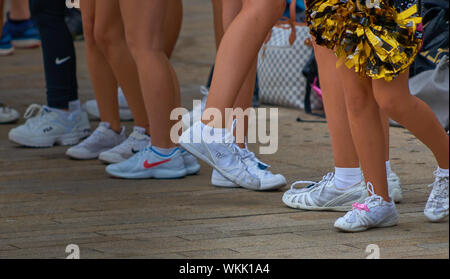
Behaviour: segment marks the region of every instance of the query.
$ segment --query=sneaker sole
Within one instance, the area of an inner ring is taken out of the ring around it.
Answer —
[[[41,41],[36,39],[26,39],[22,40],[12,40],[12,43],[14,47],[21,49],[30,49],[37,48],[41,46]]]
[[[13,48],[5,50],[0,50],[0,56],[8,56],[13,54],[15,50],[16,49]]]
[[[393,227],[397,225],[398,225],[398,218],[395,219],[383,224],[374,226],[364,227],[352,229],[342,228],[343,227],[333,226],[337,229],[342,232],[354,233],[355,232],[362,232],[370,229],[379,228],[384,228]],[[388,217],[391,218],[391,217],[392,216]]]
[[[12,134],[9,135],[9,140],[15,143],[26,147],[39,148],[48,148],[52,147],[57,144],[64,146],[74,145],[78,143],[83,139],[88,136],[89,136],[90,132],[82,132],[78,133],[74,133],[66,135],[56,137],[38,138],[26,138]]]
[[[325,211],[342,212],[346,212],[351,210],[352,209],[352,205],[339,206],[325,207],[310,206],[298,204],[299,203],[293,203],[289,200],[292,200],[292,196],[289,196],[283,195],[282,200],[285,205],[291,208],[304,210],[313,211]],[[361,199],[353,202],[351,203],[357,202],[362,203],[365,199]]]
[[[232,178],[224,171],[220,168],[215,165],[210,159],[205,156],[194,147],[193,147],[189,144],[182,143],[180,142],[179,144],[190,153],[210,166],[218,171],[223,176],[232,181]],[[256,187],[252,185],[242,185],[242,187],[246,188],[251,190],[260,191],[260,185],[256,186]]]
[[[118,173],[114,171],[112,171],[107,168],[106,171],[108,174],[116,178],[127,179],[134,179],[138,180],[143,179],[180,179],[184,178],[187,174],[186,170],[180,170],[176,171],[168,170],[153,170],[151,174],[149,172],[143,173]]]
[[[199,170],[200,172],[201,166],[198,164],[196,164],[196,165],[188,167],[189,168],[186,168],[187,175],[194,175],[198,174]]]

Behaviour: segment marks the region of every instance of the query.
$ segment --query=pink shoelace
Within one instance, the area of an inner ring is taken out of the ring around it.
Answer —
[[[353,209],[357,209],[363,211],[369,212],[370,211],[367,205],[365,204],[354,203],[353,206],[352,204]]]

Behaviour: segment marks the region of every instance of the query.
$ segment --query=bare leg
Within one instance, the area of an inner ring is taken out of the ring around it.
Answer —
[[[375,193],[387,201],[391,201],[388,194],[387,177],[385,163],[385,137],[381,120],[380,111],[372,92],[371,80],[361,78],[353,71],[343,66],[337,69],[343,85],[348,115],[352,136],[366,181],[373,184]]]
[[[314,48],[316,59],[318,64],[321,88],[322,89],[324,106],[327,117],[327,121],[331,139],[333,151],[335,166],[339,168],[359,168],[359,161],[352,137],[349,124],[343,88],[340,80],[335,70],[337,59],[332,51],[322,46],[315,45]],[[389,123],[388,118],[384,113],[380,115],[385,137],[385,161],[389,161]]]
[[[425,103],[416,97],[411,95],[408,86],[409,73],[404,73],[390,83],[383,80],[376,80],[372,81],[374,94],[376,100],[382,110],[393,119],[409,130],[432,151],[437,161],[440,168],[445,169],[449,169],[449,138],[445,131],[432,111]]]
[[[209,97],[207,103],[206,108],[218,108],[224,117],[226,108],[232,108],[234,105],[244,82],[257,57],[257,53],[270,29],[280,17],[285,7],[285,1],[277,0],[243,0],[243,6],[241,11],[228,28],[221,42],[217,56],[214,76]],[[212,122],[205,121],[205,123],[217,128],[224,128],[228,119],[222,119],[220,121],[216,120]]]
[[[341,168],[359,168],[359,161],[356,150],[354,146],[349,124],[348,117],[346,111],[346,106],[343,87],[338,75],[335,71],[337,59],[332,51],[324,47],[315,45],[314,49],[319,71],[321,90],[322,88],[324,106],[327,117],[328,128],[330,133],[331,140],[333,151],[335,166]]]
[[[120,121],[117,94],[117,81],[110,66],[105,57],[98,47],[94,33],[94,29],[96,21],[96,11],[99,6],[96,0],[82,0],[81,5],[84,33],[85,39],[86,55],[95,95],[98,102],[101,121],[110,123],[112,129],[120,133]]]
[[[175,143],[170,140],[170,131],[175,122],[170,120],[170,113],[176,107],[177,101],[175,95],[176,90],[173,78],[173,69],[164,50],[165,46],[164,37],[164,25],[166,14],[168,10],[168,3],[164,0],[145,1],[129,0],[120,0],[120,7],[122,16],[124,23],[127,42],[130,50],[136,62],[149,121],[152,138],[152,144],[157,147],[166,148],[176,147]]]
[[[123,90],[133,115],[136,126],[145,128],[149,131],[149,124],[141,90],[136,64],[127,46],[123,24],[121,20],[116,20],[121,18],[120,8],[118,0],[95,0],[96,4],[95,24],[94,29],[95,39],[99,49],[103,54],[109,64],[116,79]],[[115,90],[111,92],[115,95],[114,99],[117,99]],[[109,103],[106,99],[104,102]],[[116,110],[112,113],[116,114]]]
[[[14,0],[10,2],[10,9],[9,14],[11,19],[16,20],[26,20],[30,19],[30,15],[29,0]]]
[[[244,111],[251,106],[256,79],[257,63],[257,59],[255,59],[247,76],[239,91],[238,95],[233,107],[235,109],[240,108]],[[239,13],[242,8],[242,0],[228,0],[223,2],[223,27],[225,28],[225,32]],[[248,123],[249,119],[245,118],[244,125],[244,136],[248,136]],[[244,139],[237,138],[238,147],[245,148],[245,144]],[[238,137],[237,135],[234,136]]]
[[[222,0],[212,0],[214,17],[215,38],[216,44],[216,49],[218,49],[224,34],[223,22],[222,15]]]
[[[176,43],[178,39],[182,24],[183,14],[183,9],[182,0],[168,0],[168,8],[167,15],[165,19],[164,28],[165,41],[166,41],[165,49],[166,55],[170,58],[175,47]]]

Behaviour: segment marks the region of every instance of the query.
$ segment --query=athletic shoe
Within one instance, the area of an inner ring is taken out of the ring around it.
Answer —
[[[435,179],[434,183],[429,186],[433,188],[428,199],[424,212],[425,216],[432,222],[437,222],[441,221],[446,218],[449,214],[449,176],[441,176],[437,170],[434,174],[435,175]]]
[[[0,104],[0,124],[12,123],[13,122],[17,121],[19,118],[19,113],[15,110],[1,103]]]
[[[111,149],[107,151],[100,153],[99,158],[102,161],[106,163],[119,163],[124,161],[128,159],[132,156],[148,146],[151,145],[151,141],[150,136],[147,135],[145,128],[139,127],[134,127],[133,131],[130,135],[125,141]]]
[[[65,145],[72,145],[77,143],[82,139],[88,136],[90,132],[90,127],[87,114],[79,109],[73,109],[64,114],[58,111],[45,106],[35,105],[31,105],[27,110],[24,117],[27,119],[26,123],[9,131],[9,140],[23,146],[32,147],[51,147],[56,144]]]
[[[291,186],[291,190],[294,189],[293,191],[288,191],[284,194],[282,199],[285,204],[290,207],[299,209],[320,211],[324,210],[333,211],[346,211],[350,210],[355,202],[363,202],[367,195],[367,191],[364,185],[360,182],[352,186],[348,189],[342,190],[336,187],[334,173],[329,173],[319,182],[313,184],[305,190],[296,192],[294,186],[306,181],[300,181],[295,183]]]
[[[260,161],[253,152],[250,151],[247,146],[243,149],[237,147],[245,164],[247,165],[249,172],[260,179],[261,186],[261,190],[275,190],[280,188],[286,185],[286,181],[285,177],[280,174],[274,174],[268,170],[270,166]],[[219,187],[232,188],[236,188],[240,186],[227,179],[223,176],[217,171],[213,170],[211,181],[212,185]]]
[[[218,171],[222,175],[236,184],[248,189],[257,190],[261,190],[261,186],[259,178],[250,173],[247,166],[244,162],[237,147],[234,143],[234,137],[230,132],[226,132],[221,143],[214,142],[210,143],[205,141],[206,135],[202,136],[203,130],[206,126],[200,122],[196,122],[193,126],[184,132],[180,137],[179,144],[194,156],[205,162]],[[194,139],[200,143],[194,143]],[[200,136],[197,140],[197,135]]]
[[[14,50],[14,46],[12,44],[12,36],[3,30],[2,35],[0,38],[0,56],[5,56],[13,54]]]
[[[109,165],[106,169],[107,173],[114,177],[129,179],[148,179],[152,178],[161,179],[176,179],[185,177],[187,173],[183,156],[182,156],[179,148],[177,148],[168,156],[160,154],[151,147],[148,147],[133,156],[129,159],[121,163]]]
[[[186,149],[181,148],[181,153],[183,157],[185,166],[187,173],[187,175],[193,175],[197,174],[200,170],[201,167],[196,158],[191,154],[185,150]]]
[[[125,127],[123,127],[120,133],[118,133],[111,129],[109,123],[101,122],[98,127],[89,137],[79,144],[67,150],[66,155],[74,159],[82,160],[86,160],[97,159],[101,153],[111,149],[119,145],[126,140]]]
[[[372,184],[368,183],[369,192],[373,195],[366,198],[363,204],[357,203],[353,204],[353,208],[343,217],[336,220],[334,227],[345,232],[359,232],[378,227],[389,227],[397,225],[398,221],[398,215],[394,201],[387,202],[381,197],[374,193]]]
[[[391,171],[387,178],[388,178],[388,191],[389,195],[395,203],[400,203],[403,199],[403,198],[400,179],[395,173]],[[364,174],[363,176],[363,182],[364,180]]]
[[[4,27],[4,31],[6,30],[11,35],[12,39],[12,44],[17,48],[35,48],[41,46],[41,41],[38,29],[37,28],[31,19],[27,20],[20,24],[12,23],[8,14],[8,19]]]
[[[132,121],[133,117],[130,109],[129,108],[128,104],[121,88],[118,88],[118,95],[119,111],[120,119],[123,121]],[[89,118],[92,120],[100,120],[100,114],[98,108],[97,102],[94,98],[94,100],[90,100],[86,102],[83,106],[83,109],[89,114]]]
[[[182,122],[185,129],[187,129],[193,125],[194,121],[194,110],[201,117],[205,108],[207,100],[207,98],[209,94],[209,90],[205,86],[201,86],[200,89],[201,94],[203,95],[202,102],[194,107],[193,110],[186,114],[182,116]]]
[[[391,171],[389,176],[388,177],[388,185],[389,195],[395,203],[400,203],[403,199],[402,191],[401,186],[400,178],[395,173]]]

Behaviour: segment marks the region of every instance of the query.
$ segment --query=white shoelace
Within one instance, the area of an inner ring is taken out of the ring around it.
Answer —
[[[292,184],[290,189],[293,190],[298,190],[294,187],[301,184],[311,184],[307,188],[311,189],[322,186],[323,185],[327,185],[334,177],[334,173],[331,172],[324,176],[323,176],[322,180],[318,182],[316,181],[311,181],[303,180],[297,181]]]

